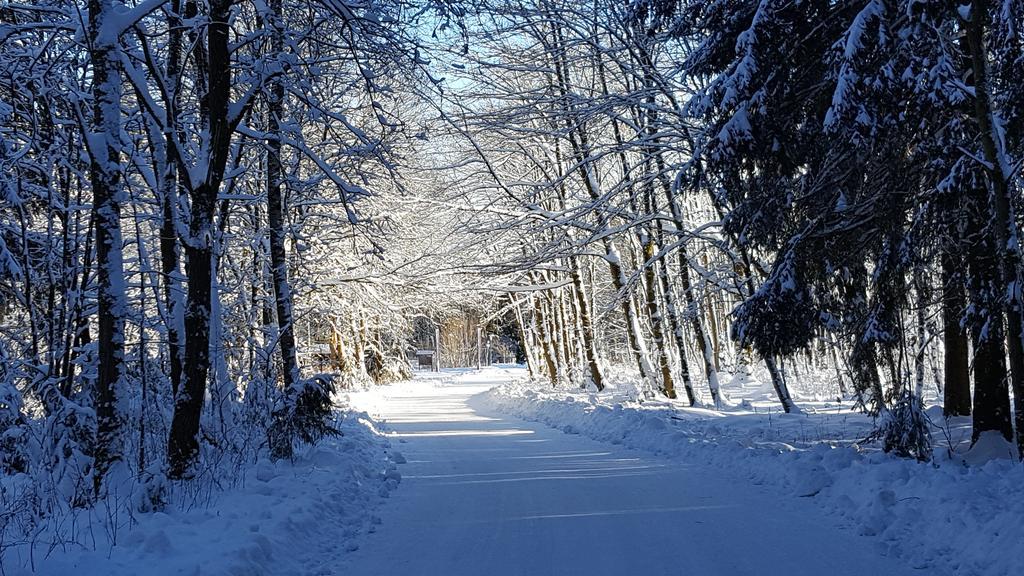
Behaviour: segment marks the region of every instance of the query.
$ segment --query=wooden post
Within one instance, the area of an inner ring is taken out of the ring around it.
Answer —
[[[477,359],[476,366],[477,370],[480,370],[482,366],[482,357],[483,353],[482,346],[482,328],[478,324],[476,332],[476,343]]]
[[[440,331],[440,327],[435,327],[435,335],[434,366],[434,371],[439,373],[441,366],[441,350]]]

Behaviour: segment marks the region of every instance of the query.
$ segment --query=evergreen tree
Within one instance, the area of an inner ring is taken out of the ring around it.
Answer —
[[[1009,434],[1005,369],[998,369],[1006,350],[1001,328],[1007,313],[1010,321],[1010,364],[1017,362],[1019,333],[1013,321],[1019,295],[1004,309],[1003,300],[1018,268],[1019,242],[998,199],[1015,197],[1008,184],[1014,177],[993,175],[992,166],[1011,166],[1017,144],[1010,136],[993,138],[994,126],[1018,120],[1020,104],[1005,97],[1011,89],[986,98],[990,83],[976,60],[1000,64],[993,78],[1020,64],[994,51],[1019,49],[1019,22],[1018,9],[999,10],[981,3],[959,11],[954,4],[870,0],[855,2],[703,2],[698,0],[667,8],[655,3],[676,34],[699,42],[686,61],[687,71],[708,83],[689,103],[690,112],[708,123],[698,134],[694,158],[685,175],[688,185],[713,189],[727,216],[726,226],[745,247],[770,256],[775,264],[755,294],[736,310],[735,336],[767,355],[790,354],[809,345],[822,329],[838,330],[847,335],[858,390],[875,412],[906,389],[909,378],[898,370],[904,336],[900,315],[910,305],[908,279],[915,265],[934,263],[944,223],[966,221],[957,245],[967,254],[972,332],[975,344],[975,437],[987,429]],[[875,366],[881,359],[892,391],[883,395]],[[979,40],[970,40],[972,27],[982,27]],[[997,246],[1008,246],[1001,258]]]

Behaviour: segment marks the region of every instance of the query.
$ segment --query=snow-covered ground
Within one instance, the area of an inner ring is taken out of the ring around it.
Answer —
[[[401,452],[402,486],[379,510],[383,524],[340,564],[336,573],[363,576],[421,575],[426,576],[565,576],[770,575],[801,576],[881,574],[887,576],[921,574],[894,557],[880,538],[869,538],[840,526],[842,520],[823,511],[814,498],[801,498],[767,480],[796,459],[777,451],[764,453],[765,477],[753,482],[743,472],[722,467],[729,460],[740,462],[730,438],[720,449],[712,444],[696,458],[665,458],[671,443],[687,444],[690,436],[671,436],[674,425],[654,415],[625,416],[624,408],[598,409],[585,398],[533,395],[522,384],[490,388],[525,376],[522,369],[491,368],[485,370],[422,375],[419,379],[353,396],[353,403],[388,425],[394,447]],[[832,466],[833,457],[820,457],[823,470]],[[596,411],[601,415],[591,421],[577,414]],[[883,495],[873,507],[885,509],[889,498]],[[849,462],[859,459],[851,450],[841,450]],[[598,430],[603,423],[612,428],[607,434]],[[508,415],[513,411],[529,420]]]
[[[939,450],[937,465],[900,460],[858,443],[872,429],[870,421],[842,406],[804,400],[805,415],[785,415],[769,408],[750,383],[737,379],[726,385],[736,406],[727,410],[693,409],[665,401],[641,401],[626,379],[600,394],[547,388],[527,381],[523,369],[512,367],[421,373],[414,380],[350,394],[341,436],[302,452],[294,462],[262,462],[243,468],[234,485],[208,489],[189,498],[179,490],[165,512],[116,515],[116,532],[101,508],[68,516],[63,533],[78,533],[75,544],[54,544],[56,531],[40,532],[32,546],[22,543],[5,549],[2,574],[89,575],[287,575],[415,576],[724,575],[792,576],[855,575],[1012,576],[1024,562],[1024,472],[1016,462],[995,460],[979,466],[966,466],[957,455]],[[961,421],[950,426],[950,437],[963,433]]]
[[[736,406],[722,411],[685,407],[681,402],[639,401],[635,388],[623,382],[599,394],[543,388],[520,377],[483,395],[483,403],[490,409],[552,426],[562,431],[657,454],[673,462],[696,463],[718,478],[767,487],[786,508],[811,503],[835,516],[851,532],[867,538],[847,538],[847,545],[900,559],[902,563],[934,575],[1005,576],[1019,574],[1024,561],[1024,468],[1014,460],[1000,459],[969,465],[960,454],[970,441],[969,420],[944,422],[940,410],[930,409],[938,445],[934,463],[924,464],[883,454],[874,443],[863,442],[874,426],[871,420],[841,404],[803,401],[804,415],[787,415],[763,401],[764,391],[738,378],[727,391]],[[787,573],[767,568],[763,573]]]
[[[341,437],[326,439],[316,446],[299,452],[295,461],[261,462],[242,468],[232,486],[172,489],[173,500],[163,512],[127,513],[130,508],[124,501],[66,513],[55,528],[52,522],[42,526],[30,544],[6,542],[0,573],[7,575],[86,576],[241,575],[334,575],[340,558],[357,547],[357,535],[375,530],[380,519],[372,513],[400,480],[388,453],[388,442],[364,413],[342,412]]]

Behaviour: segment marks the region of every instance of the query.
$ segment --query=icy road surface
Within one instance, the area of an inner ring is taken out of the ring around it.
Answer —
[[[358,576],[646,576],[669,575],[704,576],[849,576],[921,574],[877,553],[876,542],[843,529],[805,498],[778,495],[767,489],[723,477],[723,472],[697,462],[673,462],[488,411],[474,396],[510,378],[513,371],[492,369],[477,373],[446,373],[353,395],[354,406],[386,421],[391,430],[393,449],[403,454],[402,483],[379,512],[383,521],[375,533],[364,536],[336,573]]]

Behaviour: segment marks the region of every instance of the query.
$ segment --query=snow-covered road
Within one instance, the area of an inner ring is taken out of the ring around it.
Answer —
[[[475,396],[509,377],[510,372],[494,369],[476,373],[441,375],[353,395],[354,406],[386,421],[393,433],[392,444],[408,462],[399,467],[403,481],[379,513],[383,521],[374,534],[367,534],[336,572],[358,576],[456,576],[747,575],[899,575],[920,573],[878,554],[876,542],[843,529],[806,499],[778,495],[764,488],[723,477],[722,471],[694,462],[669,461],[488,411]]]

